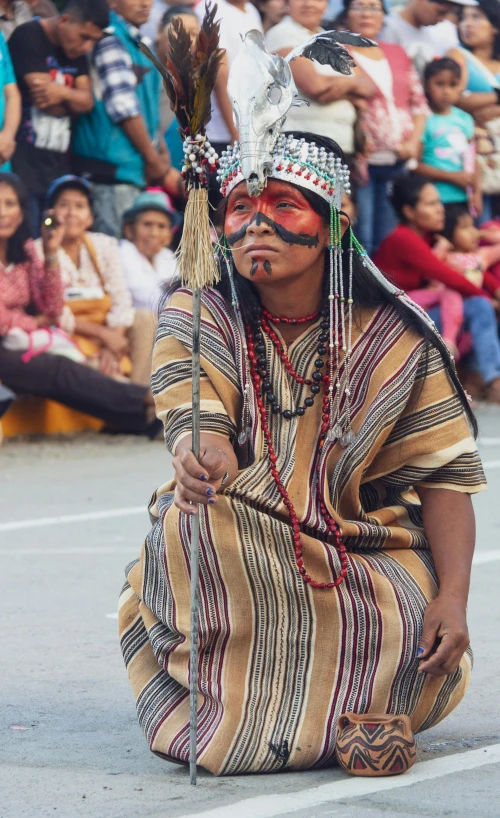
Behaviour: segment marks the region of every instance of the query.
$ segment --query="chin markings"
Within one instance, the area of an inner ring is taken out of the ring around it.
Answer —
[[[252,265],[250,270],[250,274],[253,278],[254,277],[257,271],[258,267],[258,260],[253,258],[250,260],[252,261]]]
[[[263,265],[264,269],[267,275],[270,276],[272,275],[272,266],[270,261],[266,259],[263,263]]]

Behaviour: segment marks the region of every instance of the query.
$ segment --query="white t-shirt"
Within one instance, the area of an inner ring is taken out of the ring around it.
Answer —
[[[392,11],[386,18],[384,25],[378,38],[380,42],[400,44],[412,61],[418,73],[422,76],[425,66],[437,56],[442,56],[446,49],[437,48],[436,35],[432,30],[437,26],[431,26],[416,28],[403,19],[397,11]]]
[[[141,27],[141,35],[148,37],[153,44],[156,42],[158,35],[158,31],[162,17],[172,4],[168,3],[164,0],[154,0],[148,21]]]
[[[354,105],[345,99],[325,104],[320,104],[299,91],[299,96],[309,102],[309,106],[291,107],[286,117],[285,126],[286,130],[298,130],[307,131],[331,138],[337,142],[346,154],[352,154],[354,150],[354,125],[356,118],[356,111]],[[310,31],[293,20],[290,16],[286,16],[280,23],[270,29],[266,36],[266,44],[269,51],[276,52],[288,47],[293,48],[303,43],[312,36]],[[325,76],[342,76],[327,65],[323,65],[313,62],[314,67],[318,74]]]
[[[153,258],[153,264],[139,252],[134,244],[126,240],[120,240],[120,255],[122,267],[135,308],[142,309],[156,310],[162,294],[163,286],[172,280],[177,272],[177,262],[173,252],[165,247]]]
[[[444,20],[433,26],[426,27],[426,30],[432,43],[434,44],[436,56],[442,57],[451,49],[456,48],[460,46],[457,27],[451,20]]]
[[[242,45],[242,37],[253,28],[263,32],[261,18],[255,6],[251,2],[246,2],[244,11],[225,0],[217,0],[217,17],[220,21],[220,47],[226,50],[229,68],[237,55]],[[220,142],[228,144],[231,140],[231,136],[222,116],[214,94],[212,94],[212,116],[207,128],[207,134],[211,142]],[[201,1],[194,9],[201,23],[205,12],[205,4]]]

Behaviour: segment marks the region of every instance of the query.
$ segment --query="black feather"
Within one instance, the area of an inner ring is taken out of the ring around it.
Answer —
[[[341,44],[351,45],[357,47],[372,47],[377,46],[376,42],[349,31],[345,31],[340,31],[323,32],[321,36],[333,35],[334,41],[335,41]]]
[[[320,33],[309,40],[301,47],[295,48],[287,58],[289,62],[298,57],[304,57],[324,65],[329,65],[337,72],[346,75],[351,75],[356,64],[351,56],[342,44],[350,45],[358,47],[372,47],[377,45],[374,41],[346,31],[330,31]]]
[[[325,43],[318,41],[303,49],[302,56],[315,61],[323,65],[329,65],[336,71],[343,74],[350,75],[355,64],[355,62],[345,48],[335,43]]]

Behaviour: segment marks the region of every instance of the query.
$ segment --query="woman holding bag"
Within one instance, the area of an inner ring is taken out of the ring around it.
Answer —
[[[0,173],[0,384],[16,393],[52,399],[69,407],[103,420],[116,431],[155,436],[159,425],[154,419],[153,398],[148,388],[135,384],[118,382],[61,354],[52,354],[57,350],[47,343],[47,351],[33,350],[32,355],[25,355],[33,338],[41,328],[46,328],[48,338],[53,334],[64,307],[64,300],[58,260],[64,229],[63,225],[50,229],[43,226],[41,244],[44,260],[36,253],[27,214],[26,191],[18,177],[9,173]],[[8,338],[17,333],[18,348],[14,349]],[[6,404],[11,398],[7,396],[0,403]]]
[[[150,376],[150,362],[154,333],[154,323],[147,311],[135,311],[121,266],[117,239],[103,234],[90,232],[93,222],[93,199],[91,186],[85,179],[67,174],[54,181],[47,194],[47,206],[52,209],[57,222],[63,225],[62,242],[57,254],[64,289],[65,305],[60,324],[73,338],[86,357],[87,363],[109,377],[119,378],[129,375],[132,382],[148,385]],[[38,240],[35,245],[43,258],[43,244]]]
[[[375,93],[367,102],[366,108],[360,112],[360,124],[366,136],[366,158],[367,166],[358,176],[364,176],[364,182],[358,189],[358,215],[357,236],[370,255],[395,226],[395,217],[388,198],[387,188],[394,176],[404,170],[405,164],[410,160],[416,161],[420,150],[420,140],[429,110],[420,81],[410,59],[399,45],[382,43],[377,47],[367,49],[349,48],[360,72],[371,79],[375,86]],[[385,10],[382,0],[344,0],[344,17],[347,30],[376,41],[384,21]]]
[[[448,55],[460,65],[462,73],[462,95],[459,106],[474,117],[476,125],[476,144],[479,164],[481,169],[481,186],[483,193],[483,208],[481,222],[489,221],[493,216],[493,205],[492,196],[500,193],[500,4],[495,0],[479,0],[476,7],[463,7],[459,24],[459,34],[463,47],[452,49]]]

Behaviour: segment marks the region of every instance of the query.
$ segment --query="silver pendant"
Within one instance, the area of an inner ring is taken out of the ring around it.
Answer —
[[[249,439],[250,438],[251,428],[249,425],[245,430],[241,431],[239,435],[238,436],[238,443],[243,446]]]
[[[337,437],[336,431],[334,428],[330,428],[328,432],[326,437],[327,441],[331,442],[337,439],[338,435]]]
[[[345,448],[352,444],[355,440],[355,436],[351,428],[346,433],[342,434],[340,438],[341,447]]]

